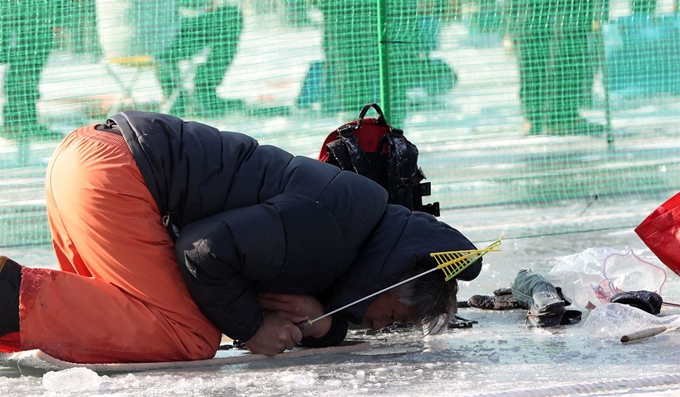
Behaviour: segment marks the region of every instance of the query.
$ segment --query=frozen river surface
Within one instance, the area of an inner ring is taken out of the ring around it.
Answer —
[[[676,396],[680,391],[680,356],[675,354],[680,344],[680,335],[674,330],[640,342],[622,344],[617,337],[607,337],[587,332],[584,321],[575,325],[538,329],[524,327],[525,310],[495,311],[464,308],[459,311],[460,316],[477,322],[472,328],[447,330],[444,334],[423,337],[418,331],[382,333],[370,336],[356,330],[351,337],[372,340],[373,348],[362,352],[280,360],[266,360],[208,370],[148,372],[125,374],[97,374],[85,369],[54,372],[35,372],[0,368],[0,395],[7,397],[32,396],[219,396],[237,395],[258,396],[360,396],[381,395],[400,396],[505,395],[520,396],[577,395]],[[518,270],[525,267],[543,275],[548,272],[560,258],[580,252],[590,247],[610,247],[618,250],[632,249],[644,259],[659,263],[632,231],[619,231],[536,238],[505,240],[501,252],[487,254],[484,268],[477,280],[461,285],[460,300],[475,294],[491,294],[495,288],[509,286]],[[661,294],[667,302],[680,302],[680,282],[675,274],[669,271]],[[663,308],[662,314],[678,314],[678,309]]]

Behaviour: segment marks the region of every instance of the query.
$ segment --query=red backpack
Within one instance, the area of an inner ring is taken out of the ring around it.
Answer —
[[[388,125],[381,109],[376,103],[364,105],[357,119],[341,126],[327,136],[320,151],[318,160],[335,165],[344,170],[352,171],[369,178],[383,186],[389,192],[389,203],[402,205],[412,210],[425,212],[437,216],[441,215],[439,203],[423,204],[422,197],[431,195],[431,186],[429,182],[421,183],[425,176],[421,168],[417,166],[418,148],[405,138],[403,131]],[[366,118],[366,114],[372,107],[377,112],[378,118]]]

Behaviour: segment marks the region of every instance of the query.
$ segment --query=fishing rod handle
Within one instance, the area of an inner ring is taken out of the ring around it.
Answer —
[[[297,326],[300,330],[304,330],[312,326],[314,320],[309,319],[307,320],[302,322],[298,324],[297,325]]]
[[[651,337],[662,333],[672,328],[672,326],[666,325],[661,325],[638,331],[625,335],[621,336],[621,342],[624,343],[643,339]]]

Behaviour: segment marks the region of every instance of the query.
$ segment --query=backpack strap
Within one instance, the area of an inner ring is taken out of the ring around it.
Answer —
[[[392,129],[387,123],[381,108],[375,103],[370,103],[363,107],[355,123],[346,124],[338,128],[337,132],[340,139],[333,141],[326,145],[328,151],[334,158],[340,168],[344,170],[350,170],[367,177],[377,182],[379,181],[374,169],[366,157],[357,137],[355,131],[361,128],[361,125],[368,111],[373,108],[378,115],[376,122],[377,125]]]
[[[327,147],[336,159],[343,170],[351,170],[359,174],[370,178],[376,181],[378,180],[374,170],[365,156],[358,139],[354,132],[360,125],[354,125],[348,124],[338,128],[338,134],[340,139],[330,143]]]
[[[388,189],[390,196],[391,202],[405,206],[410,209],[414,210],[414,197],[413,190],[424,178],[417,166],[418,149],[404,137],[402,130],[394,128],[383,137],[389,147],[388,154]]]
[[[360,112],[359,117],[357,121],[357,128],[359,128],[368,111],[372,108],[375,110],[378,115],[376,121],[378,125],[391,128],[387,123],[386,119],[381,109],[377,103],[370,103],[365,105]]]

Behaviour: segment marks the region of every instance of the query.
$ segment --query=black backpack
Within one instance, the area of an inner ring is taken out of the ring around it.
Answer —
[[[425,212],[435,216],[440,216],[440,203],[423,204],[422,197],[431,195],[431,186],[429,182],[421,183],[425,178],[423,171],[417,166],[418,148],[404,137],[403,131],[388,125],[381,109],[376,103],[364,105],[357,119],[341,126],[329,134],[323,144],[318,159],[337,166],[344,170],[352,171],[369,178],[383,186],[389,192],[389,203],[402,205],[412,210]],[[372,107],[377,112],[378,118],[364,117]]]

